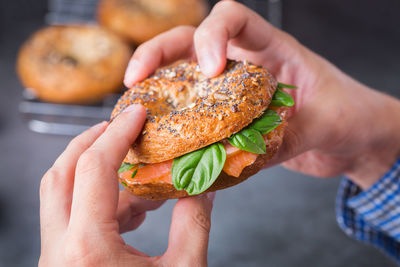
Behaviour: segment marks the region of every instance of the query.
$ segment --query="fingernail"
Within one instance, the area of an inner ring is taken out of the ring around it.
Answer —
[[[212,77],[215,75],[217,62],[217,58],[212,54],[208,53],[200,59],[200,63],[201,69],[204,75],[208,77]]]
[[[140,105],[138,104],[133,104],[129,106],[123,110],[123,113],[128,112],[136,112],[139,108],[140,110]]]
[[[132,87],[133,85],[136,81],[136,71],[139,65],[139,61],[134,59],[130,61],[126,70],[124,79],[124,83],[126,87]]]
[[[215,190],[214,192],[210,192],[206,193],[206,197],[212,201],[214,201],[216,194]]]

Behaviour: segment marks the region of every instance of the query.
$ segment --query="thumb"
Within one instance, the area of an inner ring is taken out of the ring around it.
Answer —
[[[266,168],[282,163],[299,155],[307,151],[315,148],[326,139],[326,131],[329,127],[321,114],[315,112],[312,106],[311,107],[304,107],[288,119],[288,125],[286,126],[282,143],[274,157],[263,166]]]
[[[215,196],[215,192],[204,194],[197,196],[180,199],[176,204],[173,212],[169,238],[168,248],[165,257],[168,259],[167,262],[173,262],[178,263],[183,266],[207,266],[207,255],[209,235],[211,224],[211,213],[213,205],[213,200]]]

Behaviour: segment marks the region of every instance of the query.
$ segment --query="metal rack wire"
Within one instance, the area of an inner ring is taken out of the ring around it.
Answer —
[[[108,95],[102,102],[95,105],[75,105],[59,104],[42,102],[34,97],[28,90],[25,90],[22,95],[22,99],[19,105],[19,111],[23,118],[26,122],[29,129],[35,132],[49,134],[74,136],[89,128],[91,126],[97,123],[105,120],[109,120],[113,107],[120,95],[121,94],[116,94]]]
[[[29,129],[35,132],[49,134],[75,136],[97,122],[109,119],[113,107],[120,95],[118,94],[110,95],[101,102],[96,105],[91,105],[87,106],[81,105],[70,105],[47,103],[39,100],[29,92],[32,90],[24,90],[19,107],[19,111],[26,122]],[[48,0],[49,13],[46,16],[46,23],[51,24],[91,23],[95,22],[95,12],[98,0]],[[282,7],[281,0],[242,0],[241,2],[254,10],[267,19],[277,27],[281,27],[281,19]],[[217,0],[210,0],[210,4],[215,4]]]

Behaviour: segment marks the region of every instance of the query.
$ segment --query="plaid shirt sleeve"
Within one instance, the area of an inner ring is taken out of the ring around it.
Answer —
[[[392,168],[375,184],[370,189],[363,191],[356,185],[346,178],[343,178],[338,191],[336,202],[336,215],[337,221],[342,230],[348,235],[356,239],[374,246],[382,250],[400,263],[400,160],[399,158]]]

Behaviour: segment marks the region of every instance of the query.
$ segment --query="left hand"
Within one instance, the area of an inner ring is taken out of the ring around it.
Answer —
[[[213,195],[203,195],[179,200],[175,206],[172,217],[168,249],[163,256],[150,257],[126,244],[119,233],[135,229],[144,221],[146,211],[158,208],[163,203],[143,200],[130,195],[127,191],[118,192],[118,182],[117,171],[130,146],[134,142],[141,130],[145,119],[145,109],[139,105],[133,105],[109,124],[104,122],[93,127],[75,138],[43,177],[40,190],[41,252],[39,266],[150,266],[164,265],[201,266],[207,265],[207,253]]]

